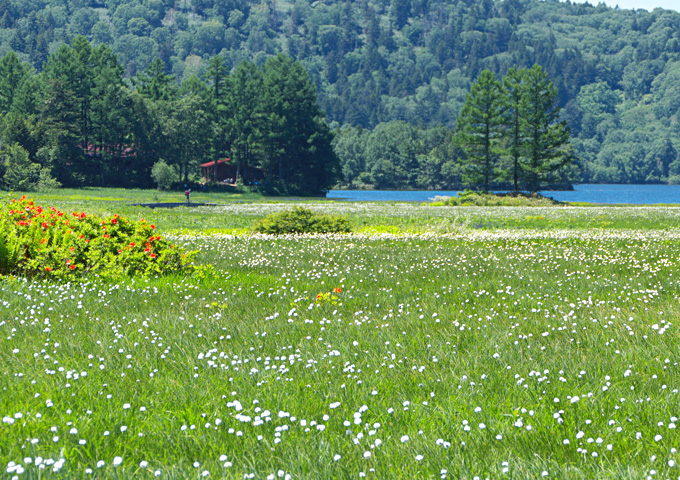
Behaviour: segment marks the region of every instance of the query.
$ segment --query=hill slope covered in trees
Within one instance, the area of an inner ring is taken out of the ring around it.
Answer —
[[[331,126],[355,126],[365,130],[346,129],[335,139],[346,183],[394,187],[438,188],[459,184],[455,150],[448,140],[472,81],[486,68],[502,76],[511,66],[526,67],[541,64],[558,90],[562,116],[570,128],[580,169],[570,172],[570,178],[586,182],[640,183],[645,182],[680,182],[680,138],[677,120],[680,107],[680,13],[656,8],[653,12],[612,9],[608,7],[535,0],[362,0],[356,1],[140,0],[0,0],[0,56],[13,49],[39,72],[50,54],[80,33],[92,42],[108,44],[119,59],[129,78],[146,69],[158,57],[178,80],[205,76],[211,56],[219,54],[231,70],[246,58],[262,67],[267,58],[283,51],[304,65],[317,89],[319,102]],[[399,137],[391,164],[406,172],[405,177],[383,182],[384,151]]]

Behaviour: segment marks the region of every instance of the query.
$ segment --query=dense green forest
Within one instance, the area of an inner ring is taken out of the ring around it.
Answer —
[[[542,66],[556,87],[561,116],[570,128],[576,166],[563,173],[565,180],[589,182],[639,183],[680,183],[678,115],[680,108],[680,13],[661,9],[629,11],[568,2],[529,0],[436,0],[283,1],[251,2],[247,0],[0,0],[0,56],[12,50],[37,71],[48,73],[48,59],[81,33],[94,45],[109,45],[131,93],[138,89],[133,80],[148,71],[155,59],[162,59],[166,74],[186,93],[201,84],[210,87],[210,62],[217,54],[231,73],[246,59],[260,70],[281,51],[303,65],[317,90],[318,103],[332,129],[339,129],[333,144],[342,166],[342,183],[351,187],[374,186],[381,188],[454,188],[463,184],[459,150],[451,138],[472,83],[485,68],[502,76],[512,67]],[[262,161],[266,161],[266,151],[253,151]],[[9,100],[0,92],[0,104]]]

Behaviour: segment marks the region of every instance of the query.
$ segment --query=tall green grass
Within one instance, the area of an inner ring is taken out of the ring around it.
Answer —
[[[608,478],[673,477],[677,446],[678,386],[677,331],[680,246],[655,235],[610,238],[584,233],[525,238],[501,232],[491,238],[473,233],[464,239],[423,236],[341,236],[280,238],[215,236],[187,239],[187,247],[201,249],[201,262],[214,265],[220,274],[203,280],[168,277],[110,285],[96,283],[61,285],[16,280],[3,282],[0,352],[0,416],[11,419],[2,424],[0,462],[22,464],[22,478],[85,478],[87,467],[100,478],[151,478],[158,469],[162,478],[216,477],[233,478],[278,476],[279,470],[296,478],[356,478],[362,473],[375,478],[542,478]],[[65,460],[59,472],[34,467],[36,456]]]

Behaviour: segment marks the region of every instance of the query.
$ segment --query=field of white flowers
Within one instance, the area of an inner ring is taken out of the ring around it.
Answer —
[[[606,222],[642,221],[670,225],[680,216],[678,208],[437,208],[425,206],[349,204],[323,207],[325,211],[369,218],[365,224],[395,215],[402,226],[419,225],[410,232],[364,228],[359,234],[277,237],[182,232],[174,235],[175,243],[200,251],[199,262],[214,265],[216,273],[203,278],[167,277],[108,284],[99,281],[59,284],[16,279],[0,280],[0,478],[409,478],[654,478],[680,478],[678,420],[680,413],[680,229],[606,228]],[[256,218],[281,206],[247,205],[195,209],[185,226],[218,215]],[[528,220],[545,228],[494,228],[498,221]]]

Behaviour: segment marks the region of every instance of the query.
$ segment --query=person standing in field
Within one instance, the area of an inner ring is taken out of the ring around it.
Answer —
[[[186,203],[190,203],[190,197],[191,191],[188,187],[185,192],[186,199]]]

